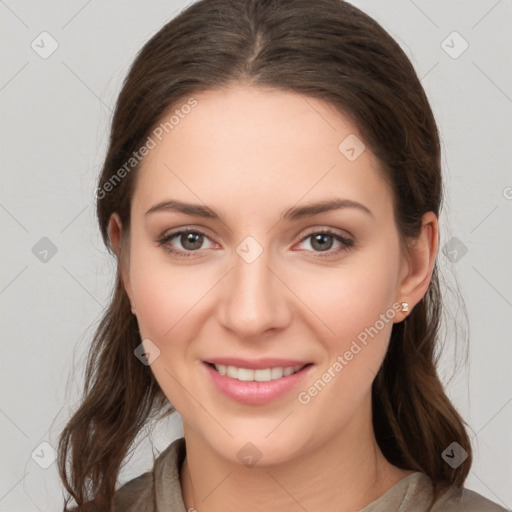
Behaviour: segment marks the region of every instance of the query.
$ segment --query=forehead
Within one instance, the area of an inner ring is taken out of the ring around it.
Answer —
[[[379,162],[364,144],[356,126],[345,116],[323,101],[288,91],[244,85],[234,85],[228,88],[203,92],[192,96],[196,102],[195,107],[180,109],[180,103],[162,117],[159,131],[152,133],[155,144],[143,161],[134,196],[133,209],[147,207],[168,195],[195,202],[200,199],[226,210],[226,199],[234,206],[244,206],[247,213],[261,210],[262,205],[294,204],[307,196],[308,200],[324,199],[328,195],[375,203],[380,200],[380,207],[385,209],[391,201],[390,191],[382,178]],[[173,122],[168,123],[174,112]]]

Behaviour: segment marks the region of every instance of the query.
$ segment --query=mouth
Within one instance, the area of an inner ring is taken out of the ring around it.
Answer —
[[[221,375],[244,382],[267,382],[281,379],[299,372],[313,363],[309,363],[291,366],[275,366],[271,367],[254,369],[206,362],[207,365],[209,366]]]
[[[266,360],[252,361],[232,359],[227,359],[214,361],[202,361],[204,367],[214,389],[230,400],[249,405],[264,405],[282,397],[288,396],[290,392],[297,388],[313,370],[314,364],[288,360]]]

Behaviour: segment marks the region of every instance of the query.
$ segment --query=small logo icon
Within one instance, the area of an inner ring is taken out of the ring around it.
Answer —
[[[237,246],[236,250],[237,254],[248,263],[254,262],[263,252],[263,248],[252,236],[248,236]]]
[[[468,252],[468,248],[461,240],[456,237],[453,237],[443,246],[442,251],[444,254],[451,262],[456,263]]]
[[[354,161],[366,150],[364,143],[354,134],[350,134],[339,144],[338,148],[341,153],[350,161]]]
[[[248,442],[237,452],[237,456],[244,465],[248,467],[252,467],[262,458],[262,453],[252,442]]]
[[[149,339],[144,339],[140,345],[138,345],[134,351],[134,355],[146,366],[152,364],[160,355],[160,349]]]
[[[447,36],[441,43],[441,48],[453,59],[457,59],[467,50],[469,46],[468,42],[464,39],[462,35],[456,31],[454,31]]]
[[[47,32],[43,31],[33,40],[31,44],[31,48],[43,59],[48,59],[57,49],[59,45],[57,41]]]
[[[454,469],[458,468],[468,457],[468,453],[456,442],[452,442],[442,453],[442,458]]]
[[[46,469],[50,467],[56,459],[58,453],[48,442],[44,441],[35,448],[31,454],[31,457],[41,468]]]
[[[32,252],[41,262],[46,263],[51,260],[57,252],[57,248],[50,239],[46,237],[42,237],[32,248]]]

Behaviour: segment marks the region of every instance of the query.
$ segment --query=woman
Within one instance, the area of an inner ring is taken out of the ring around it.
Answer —
[[[202,0],[191,5],[156,34],[139,53],[125,81],[116,106],[109,147],[97,189],[97,214],[104,241],[119,262],[115,293],[96,334],[88,362],[84,400],[61,435],[58,462],[63,483],[80,510],[150,511],[330,510],[339,512],[505,510],[463,486],[471,465],[471,448],[464,422],[447,397],[436,372],[434,353],[441,309],[436,262],[442,187],[438,132],[428,101],[412,66],[400,47],[376,22],[351,5],[337,0]],[[138,432],[150,418],[167,416],[176,409],[183,419],[184,435],[158,456],[153,469],[115,490],[119,469]]]

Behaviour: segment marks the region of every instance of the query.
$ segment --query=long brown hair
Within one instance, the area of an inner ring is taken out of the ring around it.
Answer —
[[[442,192],[440,144],[437,128],[427,97],[409,60],[400,47],[377,22],[353,6],[340,0],[201,0],[190,5],[149,40],[137,55],[125,80],[115,108],[108,149],[97,188],[97,216],[103,240],[112,254],[107,225],[112,213],[118,212],[123,226],[123,248],[129,241],[131,200],[136,182],[138,163],[132,160],[163,115],[202,91],[218,88],[237,82],[298,93],[326,101],[356,124],[365,142],[381,163],[384,177],[393,187],[395,220],[403,240],[409,241],[418,236],[422,215],[430,210],[439,216]],[[60,436],[58,455],[59,471],[66,490],[79,506],[91,499],[109,509],[122,463],[141,428],[154,416],[164,417],[173,411],[150,370],[134,356],[134,350],[141,342],[139,330],[120,277],[120,266],[129,263],[120,255],[113,297],[96,331],[87,361],[84,398]],[[445,393],[436,370],[436,348],[441,315],[441,298],[438,273],[435,268],[429,289],[404,322],[393,325],[389,350],[372,386],[373,424],[377,442],[388,460],[399,467],[426,473],[435,484],[435,491],[450,485],[462,486],[471,467],[472,451],[465,424]],[[440,456],[454,440],[465,449],[469,457],[455,471]]]

